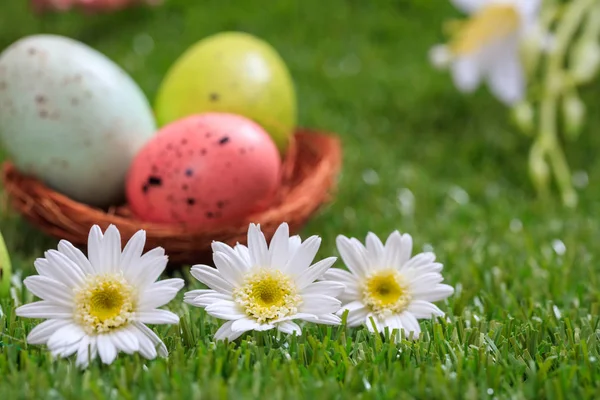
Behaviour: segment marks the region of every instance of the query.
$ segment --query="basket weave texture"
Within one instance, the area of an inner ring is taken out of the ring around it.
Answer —
[[[170,265],[179,265],[211,262],[210,245],[214,239],[232,245],[238,242],[245,244],[249,222],[260,223],[262,231],[269,241],[282,221],[289,224],[291,233],[297,232],[319,208],[323,203],[330,200],[336,185],[337,175],[341,166],[341,144],[336,136],[311,130],[299,129],[294,136],[293,144],[284,160],[282,181],[276,201],[270,208],[231,225],[210,229],[188,226],[184,224],[160,224],[141,221],[132,214],[127,205],[102,210],[80,203],[52,190],[36,179],[23,175],[9,162],[5,162],[2,173],[5,188],[12,206],[31,223],[45,233],[60,239],[65,239],[82,248],[86,247],[89,230],[95,223],[104,230],[112,223],[119,228],[124,245],[137,230],[144,229],[147,235],[146,250],[159,246],[164,248],[169,257]]]

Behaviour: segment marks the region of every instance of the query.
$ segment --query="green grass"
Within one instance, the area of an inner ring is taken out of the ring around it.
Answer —
[[[427,48],[441,40],[441,22],[459,14],[445,1],[420,0],[338,1],[269,2],[210,0],[173,0],[156,10],[133,10],[109,16],[82,17],[72,14],[35,19],[19,1],[5,1],[0,10],[0,49],[26,34],[49,32],[73,36],[99,49],[127,69],[152,100],[169,64],[187,47],[204,36],[223,30],[245,30],[272,43],[286,60],[297,84],[301,124],[339,133],[344,143],[344,166],[337,198],[304,228],[302,235],[319,234],[324,238],[320,256],[335,254],[335,236],[339,233],[363,238],[369,230],[384,236],[396,229],[413,234],[416,249],[433,248],[444,265],[446,281],[457,288],[455,295],[439,305],[448,315],[448,321],[424,321],[422,341],[393,344],[362,329],[308,326],[300,338],[252,334],[231,345],[210,342],[218,323],[197,308],[190,309],[174,300],[171,308],[183,316],[180,327],[156,327],[170,350],[170,359],[147,361],[122,354],[110,368],[96,363],[83,373],[70,360],[52,361],[43,348],[24,343],[34,323],[15,317],[13,300],[2,301],[0,349],[0,394],[6,398],[253,398],[284,399],[307,398],[463,398],[467,399],[594,398],[600,391],[599,260],[600,164],[594,150],[600,148],[599,83],[587,88],[583,95],[590,106],[588,124],[579,141],[565,143],[572,170],[585,172],[590,182],[579,189],[581,201],[576,211],[562,208],[559,200],[537,201],[527,177],[527,157],[530,141],[507,123],[506,110],[483,90],[472,96],[459,96],[446,75],[435,71],[427,64]],[[57,242],[38,232],[1,204],[0,223],[16,270],[25,276],[33,271],[32,261]],[[149,33],[156,45],[149,55],[137,55],[132,48],[136,36]],[[19,294],[19,301],[31,300],[28,294]]]

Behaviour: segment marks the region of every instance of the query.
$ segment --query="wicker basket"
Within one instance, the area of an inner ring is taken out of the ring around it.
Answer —
[[[341,148],[339,140],[333,135],[307,130],[298,130],[284,162],[282,183],[275,204],[267,210],[253,215],[237,223],[214,230],[188,227],[184,224],[160,224],[144,222],[135,218],[126,205],[105,210],[97,209],[75,201],[50,189],[38,180],[20,174],[12,164],[6,162],[3,169],[4,185],[12,206],[30,222],[44,232],[57,238],[65,239],[82,248],[86,246],[88,233],[92,225],[97,224],[104,230],[112,223],[119,228],[124,244],[139,228],[147,231],[146,250],[159,246],[165,248],[172,266],[197,263],[211,263],[210,245],[213,239],[231,244],[246,243],[247,226],[250,222],[261,223],[261,229],[269,241],[280,223],[288,222],[291,232],[297,232],[324,202],[329,200],[337,180],[337,174],[341,165]]]

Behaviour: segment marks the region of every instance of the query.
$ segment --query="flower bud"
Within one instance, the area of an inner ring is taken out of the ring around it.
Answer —
[[[568,138],[574,139],[578,137],[583,127],[585,121],[586,107],[582,100],[574,93],[567,93],[562,100],[562,106],[564,130]]]
[[[525,134],[530,135],[534,128],[534,117],[535,113],[532,104],[526,101],[524,101],[519,103],[512,107],[511,112],[511,117],[515,125]]]
[[[10,292],[11,270],[11,265],[9,256],[4,240],[0,231],[0,297],[7,297]]]
[[[548,192],[550,173],[550,169],[544,157],[544,153],[540,142],[536,142],[531,148],[529,158],[529,173],[531,179],[539,194],[542,194]]]
[[[574,47],[571,55],[570,66],[571,64],[570,73],[571,77],[579,84],[588,83],[594,78],[600,68],[600,45],[593,39],[587,37],[583,37]]]

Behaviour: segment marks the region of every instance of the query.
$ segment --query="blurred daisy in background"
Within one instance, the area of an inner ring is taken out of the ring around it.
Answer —
[[[190,305],[205,308],[208,314],[226,321],[215,334],[215,340],[234,340],[247,331],[263,331],[275,329],[288,334],[301,335],[301,328],[292,320],[302,320],[321,324],[338,325],[342,321],[335,313],[339,310],[341,303],[337,298],[344,290],[344,285],[336,282],[316,282],[336,261],[336,257],[330,257],[311,265],[322,240],[317,236],[311,236],[302,243],[299,236],[290,237],[288,225],[284,223],[279,226],[268,246],[259,225],[250,224],[248,232],[248,247],[238,244],[233,248],[223,243],[214,242],[212,246],[215,268],[205,265],[192,266],[191,272],[193,276],[210,288],[190,291],[185,294],[184,301]]]
[[[539,29],[539,17],[541,0],[451,0],[454,5],[471,16],[467,21],[459,22],[453,27],[449,43],[435,46],[430,52],[430,60],[437,68],[450,68],[454,83],[460,91],[470,93],[477,89],[482,81],[486,81],[490,90],[499,100],[508,105],[514,105],[524,98],[526,90],[526,78],[520,54],[521,44],[527,39],[532,37],[544,47],[549,45],[550,41]]]
[[[453,294],[454,290],[451,286],[440,283],[444,280],[441,274],[442,264],[435,262],[435,254],[428,252],[411,257],[412,247],[412,237],[407,234],[402,235],[397,230],[388,237],[385,246],[374,233],[367,234],[366,247],[357,239],[340,235],[337,239],[337,247],[342,259],[350,272],[340,269],[331,269],[323,276],[326,281],[343,283],[346,288],[341,298],[343,304],[338,316],[348,311],[347,326],[354,327],[365,324],[370,331],[384,332],[387,326],[390,333],[394,330],[404,330],[407,337],[418,338],[421,331],[418,319],[445,315],[433,302],[442,300]]]
[[[45,253],[45,257],[35,260],[35,267],[39,275],[28,276],[23,282],[29,291],[43,300],[21,306],[15,311],[19,317],[47,319],[29,333],[27,339],[30,344],[46,344],[53,356],[67,357],[77,352],[76,365],[85,367],[99,355],[103,363],[109,364],[114,361],[119,351],[129,354],[138,352],[147,359],[153,359],[158,355],[166,357],[168,353],[166,347],[159,337],[144,324],[177,324],[180,318],[172,312],[158,308],[170,302],[184,285],[184,280],[175,278],[155,282],[168,264],[163,248],[156,248],[142,255],[146,237],[144,230],[137,231],[121,252],[121,237],[117,228],[112,224],[103,235],[98,226],[93,226],[88,237],[88,258],[68,241],[60,241],[57,250],[50,250]]]

